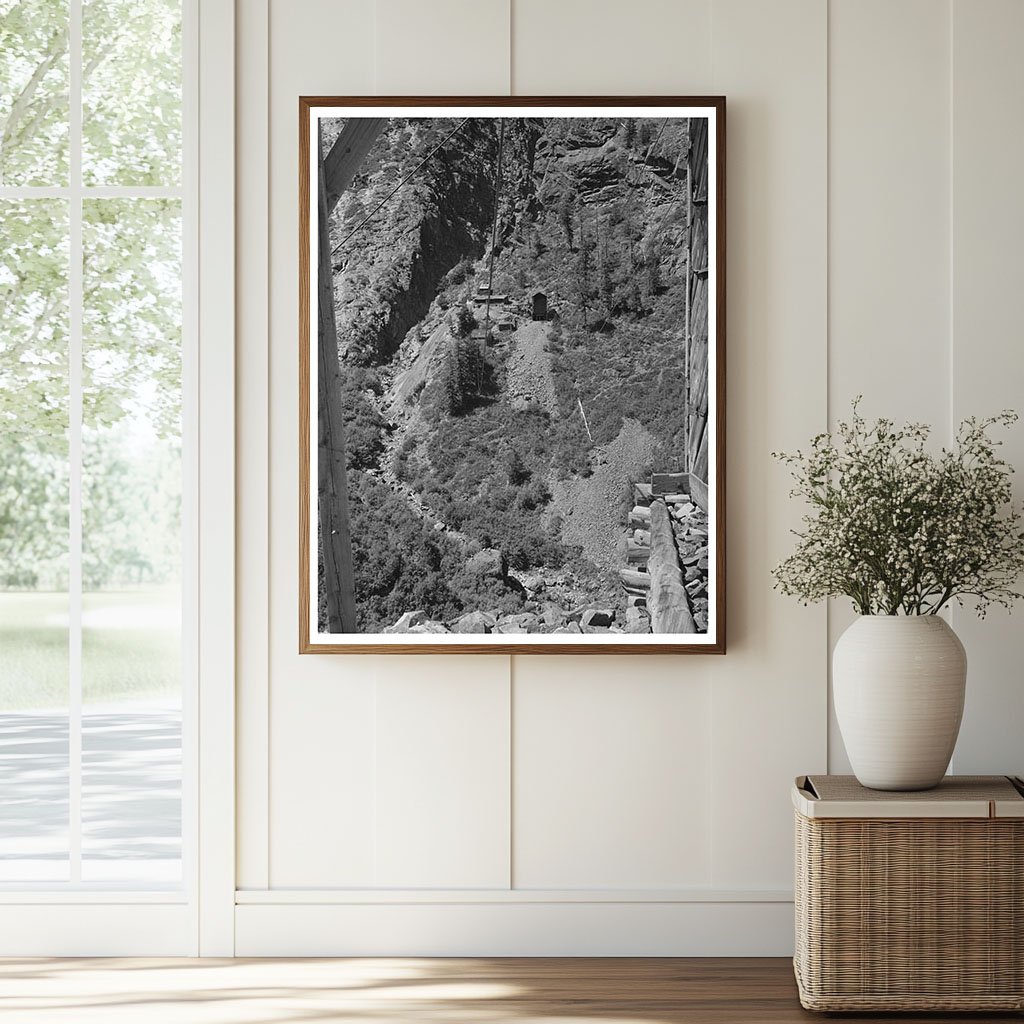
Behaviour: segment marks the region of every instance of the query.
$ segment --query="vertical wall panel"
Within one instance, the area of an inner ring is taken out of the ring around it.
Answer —
[[[273,888],[340,887],[366,887],[375,884],[375,707],[376,657],[353,665],[310,657],[311,665],[285,679],[275,676],[272,707],[270,883]]]
[[[270,714],[269,795],[270,837],[269,868],[271,886],[368,885],[373,876],[373,665],[364,661],[298,656],[297,620],[298,340],[297,328],[298,164],[298,97],[302,94],[373,92],[373,6],[371,1],[329,5],[270,0],[270,378]],[[242,641],[262,642],[260,623],[250,623]],[[239,339],[240,360],[246,358],[246,338]],[[264,210],[246,210],[246,217],[262,217]]]
[[[401,46],[414,46],[420,60],[429,49],[436,61],[439,54],[409,9],[404,22],[387,23],[409,6],[352,2],[339,5],[271,1],[271,607],[270,878],[274,887],[364,887],[379,884],[459,884],[451,872],[464,869],[467,877],[507,882],[508,841],[466,841],[465,849],[482,855],[472,866],[455,854],[451,830],[440,832],[431,858],[417,810],[489,806],[495,820],[508,821],[507,753],[503,769],[494,768],[499,751],[490,738],[508,735],[508,658],[466,658],[457,672],[447,658],[297,656],[297,442],[297,102],[300,95],[368,94],[398,91],[397,69],[404,63]],[[507,7],[503,35],[496,20],[485,22],[461,3],[462,18],[449,3],[446,17],[432,4],[435,31],[442,26],[449,43],[470,51],[487,42],[499,61],[504,52],[507,91]],[[438,723],[460,723],[465,736],[476,735],[488,743],[461,742],[446,752],[431,752],[429,735],[418,738],[396,704],[402,695],[425,715],[427,705]],[[464,92],[494,91],[495,82],[471,75],[472,64],[461,63]],[[417,804],[403,804],[396,788],[399,777],[419,787]],[[446,90],[442,81],[420,77],[414,92]],[[454,684],[462,670],[476,679],[478,694]],[[395,46],[375,56],[375,40],[390,38]],[[485,813],[478,824],[488,837],[496,836]],[[468,780],[462,792],[451,786],[455,776]],[[452,853],[446,876],[442,861]],[[378,687],[384,718],[378,715]],[[417,694],[405,690],[415,681]]]
[[[862,394],[865,416],[922,420],[934,425],[937,442],[945,444],[949,429],[950,248],[949,233],[949,5],[928,0],[831,0],[829,7],[829,407],[831,427],[849,415],[851,399]],[[849,601],[831,602],[829,650],[854,618]],[[834,772],[850,770],[835,721],[830,728],[830,767]]]
[[[507,887],[509,883],[509,657],[382,658],[378,690],[375,815],[375,885],[386,887]],[[427,5],[414,0],[376,0],[375,90],[376,94],[507,94],[509,90],[509,0],[438,0]]]
[[[866,414],[930,421],[944,438],[948,427],[949,257],[949,45],[947,4],[926,0],[832,0],[830,7],[829,127],[830,253],[829,280],[829,401],[832,421],[844,417],[854,396],[863,393]]]
[[[506,95],[509,91],[509,0],[403,0],[377,0],[375,41],[376,93],[382,95]]]
[[[982,416],[1010,407],[1024,414],[1024,311],[1024,259],[1020,256],[1024,230],[1024,193],[1021,183],[1024,149],[1019,110],[1024,94],[1024,63],[1021,59],[1021,42],[1024,38],[1024,6],[1016,0],[955,0],[953,7],[953,327],[952,392],[954,421],[970,415]],[[1018,605],[1011,618],[998,609],[980,623],[968,609],[954,613],[955,627],[967,648],[969,664],[966,716],[953,764],[958,772],[1024,773],[1024,685],[1020,682],[1024,660],[1024,634],[1020,622],[1024,607]],[[1020,423],[1007,435],[1002,453],[1018,470],[1017,498],[1024,496],[1020,475],[1024,470],[1024,427]]]
[[[679,658],[660,656],[638,658],[616,657],[573,659],[570,671],[560,657],[516,658],[514,673],[514,885],[518,888],[685,888],[709,884],[710,700],[703,680],[689,681]]]
[[[514,94],[564,95],[676,95],[708,92],[712,0],[633,0],[629,3],[595,3],[591,0],[512,0],[512,84]]]
[[[709,882],[709,657],[519,658],[514,663],[513,877],[516,888],[698,886]],[[523,95],[709,94],[711,78],[710,54],[711,4],[708,0],[642,0],[629,4],[513,0],[513,91]]]
[[[509,686],[507,658],[436,657],[390,660],[405,664],[380,676],[377,687],[376,766],[376,882],[377,887],[441,888],[507,888],[509,884]]]
[[[799,511],[789,497],[785,477],[769,452],[796,447],[825,426],[826,236],[826,8],[815,0],[715,0],[712,61],[714,90],[728,96],[728,654],[712,664],[714,817],[713,880],[715,887],[789,888],[792,875],[789,785],[796,774],[825,768],[826,665],[824,608],[807,608],[771,592],[770,568],[790,549]]]

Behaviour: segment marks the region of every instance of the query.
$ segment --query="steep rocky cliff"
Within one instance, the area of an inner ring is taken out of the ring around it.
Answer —
[[[684,326],[687,232],[686,182],[690,137],[687,121],[595,118],[584,119],[390,120],[331,223],[336,307],[350,434],[360,440],[349,461],[361,630],[390,627],[404,612],[423,612],[417,623],[453,623],[472,612],[495,618],[532,614],[540,631],[626,622],[626,602],[617,582],[632,484],[655,468],[681,468],[688,429]],[[472,561],[486,551],[499,552],[507,571],[475,573]],[[542,292],[545,320],[533,322],[533,298]],[[608,610],[591,623],[580,607]]]

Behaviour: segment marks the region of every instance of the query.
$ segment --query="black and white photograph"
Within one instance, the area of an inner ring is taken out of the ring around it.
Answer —
[[[724,104],[715,100],[387,101],[303,100],[301,111],[301,558],[300,648],[306,652],[415,650],[668,651],[717,653],[724,648],[722,356]]]

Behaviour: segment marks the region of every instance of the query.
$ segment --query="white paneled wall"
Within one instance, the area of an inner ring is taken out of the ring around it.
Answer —
[[[419,672],[399,673],[383,658],[376,684],[374,800],[376,885],[381,888],[507,889],[510,878],[510,696],[508,658],[438,657]]]
[[[711,885],[711,861],[712,740],[710,689],[705,680],[687,678],[672,657],[572,659],[549,657],[516,658],[513,672],[514,768],[513,884],[524,889],[666,889]]]
[[[239,532],[238,951],[248,953],[786,953],[790,944],[791,847],[788,787],[793,775],[843,766],[842,746],[828,724],[828,650],[846,611],[802,607],[771,592],[770,567],[787,552],[800,512],[770,451],[797,446],[842,415],[852,394],[864,392],[866,412],[927,418],[946,436],[953,418],[1020,402],[1024,372],[1020,311],[1024,206],[1015,178],[1024,150],[1010,116],[1024,89],[1015,43],[1024,32],[1020,0],[633,0],[245,0],[239,2]],[[353,657],[297,655],[297,97],[302,94],[725,94],[728,99],[728,655],[712,657]],[[1012,714],[1024,721],[1021,631],[1001,616],[977,625],[956,619],[972,657],[971,701],[956,767],[981,771],[1024,770]],[[1008,451],[1024,466],[1024,431],[1016,431]]]
[[[373,44],[375,74],[374,93],[398,95],[503,95],[508,92],[510,59],[509,37],[510,9],[508,0],[380,0],[376,4],[376,28]]]
[[[727,334],[728,558],[728,655],[709,665],[713,708],[712,761],[716,798],[712,815],[714,885],[729,889],[790,889],[792,872],[790,786],[796,774],[824,770],[826,760],[825,609],[807,609],[770,592],[769,570],[786,552],[799,517],[779,468],[769,457],[772,450],[793,448],[824,428],[826,420],[825,299],[826,226],[825,7],[814,0],[717,0],[713,5],[711,90],[728,96],[728,330]]]
[[[1024,160],[1024,139],[1015,126],[1024,96],[1024,64],[1019,53],[1024,36],[1024,5],[1014,0],[958,0],[953,4],[951,77],[954,84],[952,104],[952,340],[949,369],[954,421],[1011,407],[1024,414],[1024,195],[1020,173]],[[953,763],[960,772],[1024,771],[1024,607],[1011,618],[997,610],[981,623],[964,613],[954,612],[955,626],[968,651],[969,689],[962,734]],[[1024,475],[1024,427],[1018,425],[1007,439],[1005,455]],[[1024,498],[1024,479],[1017,479],[1017,494]]]
[[[706,0],[645,0],[637,4],[576,0],[513,0],[510,5],[512,12],[512,91],[519,95],[678,95],[711,93],[711,29],[714,4]]]
[[[829,9],[829,271],[828,390],[831,428],[849,415],[852,400],[861,395],[864,415],[931,422],[943,439],[949,430],[950,254],[949,5],[927,0],[832,0]],[[829,650],[854,618],[849,601],[836,601],[830,608]],[[830,729],[830,769],[849,772],[849,764],[834,717]]]

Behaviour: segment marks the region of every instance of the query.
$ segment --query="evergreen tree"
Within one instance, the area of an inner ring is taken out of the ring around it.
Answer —
[[[636,276],[631,278],[627,293],[627,305],[636,314],[642,314],[644,310],[642,293]]]
[[[470,397],[478,392],[479,388],[478,373],[478,348],[472,339],[464,339],[458,343],[458,368],[460,388],[463,396],[463,409],[467,405]]]
[[[597,252],[598,289],[605,307],[605,318],[611,317],[615,304],[615,269],[609,242],[610,229],[606,228],[600,237]]]
[[[461,384],[457,347],[457,343],[453,342],[449,347],[446,353],[440,376],[440,384],[444,408],[446,413],[453,416],[458,415],[462,410],[464,403],[464,396]]]
[[[459,304],[453,308],[449,317],[449,327],[454,337],[459,338],[464,338],[469,336],[476,325],[476,320],[473,314],[465,304]]]
[[[577,197],[574,189],[568,187],[563,193],[559,201],[557,209],[558,218],[566,237],[569,249],[573,251],[574,243],[574,219],[577,203]]]
[[[644,272],[643,277],[644,293],[648,298],[652,298],[660,292],[662,286],[660,262],[661,262],[660,250],[656,242],[651,240],[645,248],[644,257]]]
[[[638,281],[642,268],[642,256],[638,251],[643,229],[643,210],[635,197],[631,196],[622,205],[622,231],[625,242],[626,275],[623,305],[628,309],[637,313],[642,310],[641,292]]]
[[[518,449],[510,444],[505,450],[504,459],[507,481],[510,486],[520,486],[528,480],[531,474],[526,466]]]
[[[594,295],[593,285],[594,271],[594,254],[595,244],[592,238],[585,233],[581,209],[580,214],[579,247],[573,270],[579,304],[582,310],[584,327],[588,325],[590,308]]]

